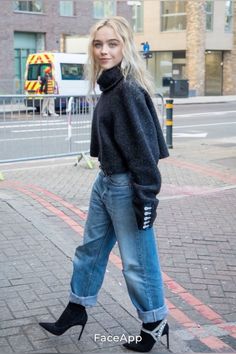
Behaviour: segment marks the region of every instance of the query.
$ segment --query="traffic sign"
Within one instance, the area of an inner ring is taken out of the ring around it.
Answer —
[[[144,52],[143,55],[144,58],[149,59],[153,57],[153,54],[149,52],[147,53]]]

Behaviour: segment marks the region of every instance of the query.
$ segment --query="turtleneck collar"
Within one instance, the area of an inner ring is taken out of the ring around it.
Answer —
[[[97,81],[98,84],[102,92],[107,91],[114,87],[123,77],[123,75],[121,71],[120,65],[119,65],[103,71]]]

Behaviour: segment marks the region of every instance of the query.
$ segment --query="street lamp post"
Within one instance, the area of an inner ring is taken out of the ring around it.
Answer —
[[[146,62],[146,68],[148,68],[148,59],[152,58],[152,53],[150,51],[150,43],[149,45],[148,41],[144,42],[141,43],[141,44],[143,47],[143,57],[145,58]]]

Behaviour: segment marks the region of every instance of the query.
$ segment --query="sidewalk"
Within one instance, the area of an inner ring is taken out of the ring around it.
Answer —
[[[212,103],[220,103],[235,102],[236,100],[236,95],[228,95],[226,96],[201,96],[182,98],[173,98],[175,104],[196,104],[203,103],[201,104]],[[166,97],[165,100],[167,99]]]
[[[79,328],[73,328],[60,337],[52,336],[39,327],[38,322],[56,320],[67,303],[70,277],[72,269],[71,261],[76,246],[81,242],[91,187],[98,170],[97,163],[94,169],[88,169],[84,161],[75,167],[73,158],[0,165],[0,170],[6,179],[0,182],[0,340],[1,353],[124,353],[129,353],[121,345],[120,339],[139,334],[140,324],[128,297],[122,274],[118,249],[115,247],[111,256],[104,283],[97,306],[88,310],[89,320],[80,342],[77,341]],[[236,229],[235,220],[236,186],[235,146],[226,146],[220,141],[212,141],[210,146],[191,142],[191,150],[179,142],[174,142],[174,147],[169,158],[160,162],[163,181],[157,220],[155,224],[166,289],[166,298],[170,310],[169,321],[171,329],[170,338],[170,348],[172,353],[197,352],[211,353],[236,352]],[[151,353],[168,353],[164,338],[162,343],[157,344]],[[101,340],[102,336],[109,338],[106,342]]]
[[[225,96],[201,96],[182,98],[170,98],[172,99],[174,100],[174,104],[196,104],[203,103],[201,104],[212,103],[218,103],[235,102],[236,100],[236,95],[227,95]],[[0,114],[3,113],[20,112],[29,112],[33,111],[33,107],[26,107],[24,103],[18,102],[20,103],[12,104],[0,104]],[[165,97],[164,98],[165,103],[169,98]],[[156,98],[154,98],[155,102]]]

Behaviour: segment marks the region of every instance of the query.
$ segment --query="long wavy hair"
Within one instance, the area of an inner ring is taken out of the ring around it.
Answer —
[[[145,67],[144,61],[141,57],[139,53],[136,48],[134,40],[133,32],[128,21],[125,18],[118,16],[113,17],[101,20],[92,27],[90,31],[90,36],[88,48],[88,62],[86,66],[85,73],[86,77],[89,82],[89,93],[95,90],[96,82],[102,71],[100,67],[96,62],[94,58],[93,51],[93,42],[95,38],[97,31],[101,28],[105,26],[112,28],[117,36],[121,41],[123,45],[123,58],[121,64],[121,69],[125,79],[126,79],[128,75],[132,77],[138,84],[148,91],[151,96],[153,95],[155,90],[153,81],[151,76],[149,72]]]

